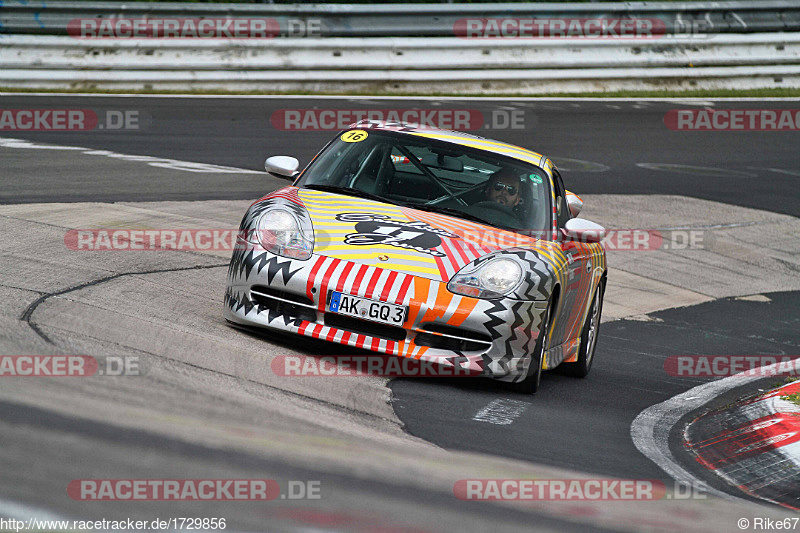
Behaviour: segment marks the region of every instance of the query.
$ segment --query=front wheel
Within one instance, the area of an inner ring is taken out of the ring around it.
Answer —
[[[553,311],[552,308],[552,302],[550,302],[543,316],[538,337],[533,352],[528,370],[528,374],[524,380],[511,384],[511,389],[516,392],[526,394],[535,394],[539,388],[543,369],[544,356],[547,344],[547,336]]]
[[[600,325],[604,291],[604,284],[602,281],[597,288],[581,334],[580,347],[577,361],[570,363],[563,363],[560,365],[561,369],[561,373],[570,376],[582,378],[588,375],[593,362]]]

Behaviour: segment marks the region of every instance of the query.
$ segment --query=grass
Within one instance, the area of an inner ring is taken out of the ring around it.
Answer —
[[[781,399],[789,401],[798,405],[800,405],[800,393],[794,393],[790,394],[781,396]],[[777,386],[782,386],[790,383],[797,382],[800,378],[791,376],[785,378],[784,383],[781,383]]]
[[[794,394],[784,395],[786,396],[781,396],[781,399],[789,401],[796,404],[796,405],[800,406],[800,393],[792,393]]]
[[[81,93],[104,94],[143,94],[188,95],[266,95],[365,96],[412,97],[422,96],[435,97],[497,97],[512,98],[516,97],[601,98],[715,98],[730,97],[734,98],[755,97],[769,98],[773,97],[791,97],[800,98],[800,88],[737,90],[631,91],[568,93],[518,93],[514,94],[492,93],[435,93],[355,91],[346,93],[303,91],[279,92],[210,90],[197,90],[187,91],[150,89],[126,90],[101,89],[90,87],[66,89],[44,89],[0,87],[0,92],[35,93]]]
[[[780,382],[780,381],[773,384],[773,388],[778,388],[790,383],[798,381],[800,378],[794,377],[786,377],[784,381]]]

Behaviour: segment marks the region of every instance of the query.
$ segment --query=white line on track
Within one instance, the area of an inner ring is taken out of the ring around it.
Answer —
[[[761,167],[748,167],[749,169],[758,170],[765,170],[776,173],[788,175],[793,176],[800,176],[800,172],[792,170],[781,169],[777,168]]]
[[[135,162],[143,162],[154,167],[197,173],[257,174],[261,175],[264,172],[245,169],[202,163],[139,155],[121,154],[106,150],[95,150],[81,147],[71,146],[53,145],[12,138],[0,137],[0,148],[30,149],[53,150],[80,151],[85,155],[102,156],[120,160]]]
[[[751,173],[739,171],[734,171],[717,167],[706,167],[680,164],[658,163],[636,163],[636,166],[651,170],[703,176],[712,177],[720,177],[751,178],[756,176]]]
[[[500,399],[496,399],[481,409],[473,416],[472,420],[500,425],[510,425],[516,419],[523,414],[530,404],[518,400]]]
[[[778,365],[783,363],[777,363],[717,380],[702,384],[642,411],[634,420],[631,426],[631,436],[637,449],[677,481],[694,487],[702,482],[678,464],[669,447],[669,434],[682,417],[706,404],[716,397],[732,389],[771,375],[777,375]],[[707,486],[706,492],[726,499],[739,500],[739,498]],[[800,369],[800,357],[792,362],[795,370]]]

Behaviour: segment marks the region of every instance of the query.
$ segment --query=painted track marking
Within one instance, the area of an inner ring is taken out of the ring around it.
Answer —
[[[122,154],[106,150],[96,150],[73,146],[53,145],[12,138],[2,137],[0,141],[0,148],[34,149],[80,151],[86,155],[103,156],[119,160],[134,162],[144,162],[151,166],[189,172],[200,173],[256,174],[264,174],[263,172],[246,169],[202,163],[149,156]]]
[[[502,399],[496,399],[481,409],[473,416],[472,420],[482,422],[486,422],[498,425],[510,425],[523,414],[530,404],[518,400]]]

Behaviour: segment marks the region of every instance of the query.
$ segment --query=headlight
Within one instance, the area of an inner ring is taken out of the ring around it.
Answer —
[[[500,258],[491,260],[475,269],[457,273],[448,284],[448,289],[455,293],[478,298],[495,298],[502,297],[513,289],[520,281],[522,277],[522,269],[518,263],[513,260]]]
[[[263,213],[258,219],[256,225],[256,232],[257,238],[263,248],[275,254],[295,259],[306,260],[310,258],[313,250],[313,239],[303,233],[296,218],[286,210],[280,209],[272,209]]]

